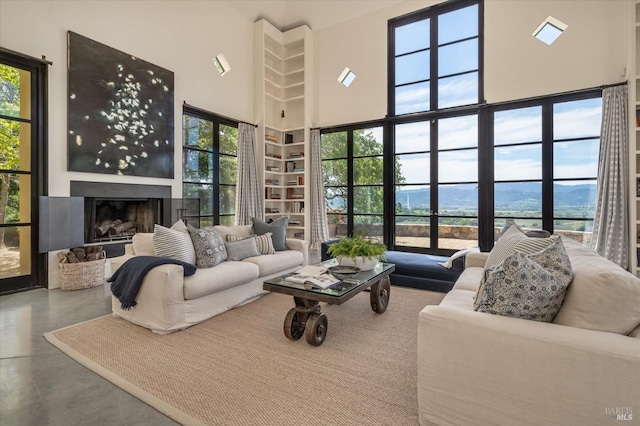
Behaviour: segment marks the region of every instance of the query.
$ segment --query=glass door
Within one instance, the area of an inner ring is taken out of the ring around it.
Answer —
[[[436,253],[457,250],[478,245],[478,119],[476,114],[400,124],[395,126],[394,166],[395,174],[394,246],[403,250]]]
[[[41,113],[39,109],[38,92],[42,93],[38,70],[42,64],[34,64],[32,68],[20,64],[21,58],[0,50],[0,293],[35,287],[44,283],[38,283],[38,275],[42,272],[43,256],[38,255],[37,244],[37,201],[38,189],[36,175],[33,168],[38,169],[37,154],[42,144],[42,136]]]

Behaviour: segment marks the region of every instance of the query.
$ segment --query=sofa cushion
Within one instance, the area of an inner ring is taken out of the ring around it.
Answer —
[[[274,254],[266,256],[251,257],[244,259],[243,263],[251,263],[259,267],[259,276],[262,277],[266,276],[291,268],[302,265],[304,261],[304,257],[301,252],[293,250],[278,251]]]
[[[221,237],[223,241],[227,241],[227,235],[234,235],[242,237],[249,237],[252,233],[252,229],[251,225],[240,225],[232,226],[216,225],[212,227],[208,226],[203,229],[213,228]]]
[[[446,294],[446,295],[439,305],[440,306],[448,308],[460,309],[468,311],[473,311],[473,301],[476,293],[475,291],[458,289],[454,288]]]
[[[232,242],[241,240],[247,238],[254,238],[259,251],[261,255],[270,254],[275,254],[276,252],[273,246],[272,235],[269,231],[268,233],[261,235],[253,235],[249,237],[241,237],[233,235],[227,235],[227,241]]]
[[[197,229],[190,225],[187,226],[193,244],[196,256],[196,264],[198,268],[209,268],[217,265],[227,259],[227,254],[224,242],[219,235],[214,229]]]
[[[478,311],[518,318],[546,322],[551,322],[562,305],[566,290],[570,283],[573,275],[569,258],[559,237],[553,237],[553,243],[541,252],[530,254],[524,254],[516,250],[492,271],[477,296],[479,303]]]
[[[234,261],[239,261],[249,257],[260,256],[255,240],[255,237],[249,237],[233,242],[225,242],[225,245],[227,253],[227,259]]]
[[[183,261],[188,263],[195,264],[196,260],[195,252],[191,238],[182,221],[177,221],[183,226],[177,226],[177,222],[171,229],[155,224],[154,227],[154,233],[152,238],[155,256],[166,257]],[[184,231],[175,229],[173,228],[182,229],[184,226]]]
[[[153,246],[153,233],[136,233],[132,238],[132,242],[133,248],[135,255],[154,256],[155,252]]]
[[[468,290],[474,292],[474,299],[479,287],[481,279],[483,275],[483,268],[477,267],[470,267],[472,268],[467,268],[463,271],[458,279],[457,279],[453,288],[455,290]]]
[[[219,264],[212,268],[198,269],[194,275],[189,277],[184,277],[184,299],[191,300],[213,293],[217,292],[249,282],[257,278],[259,271],[256,266],[242,262],[227,261]]]
[[[564,240],[573,267],[574,277],[569,287],[563,304],[553,323],[593,330],[611,332],[627,335],[640,323],[640,279],[631,274],[612,262],[600,256],[590,249],[568,238]]]
[[[271,223],[267,223],[257,218],[252,218],[254,233],[258,235],[266,234],[267,232],[271,232],[272,234],[273,245],[276,251],[280,251],[287,250],[286,241],[286,228],[290,217],[286,216],[276,220]]]

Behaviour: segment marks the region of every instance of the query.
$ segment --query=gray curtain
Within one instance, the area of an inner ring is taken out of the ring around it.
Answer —
[[[259,184],[255,151],[255,140],[256,128],[252,125],[244,123],[240,123],[238,127],[238,145],[236,191],[235,219],[235,223],[239,225],[252,224],[251,218],[254,217],[263,220],[263,213],[261,201],[261,188]]]
[[[311,164],[310,171],[310,181],[311,185],[310,190],[310,215],[311,225],[310,230],[311,234],[310,243],[310,249],[315,250],[320,250],[322,242],[329,239],[327,220],[322,172],[321,151],[321,138],[319,129],[312,129],[310,133],[311,144],[310,160]]]
[[[628,199],[629,195],[628,186],[629,175],[628,164],[628,112],[627,108],[628,96],[628,89],[626,85],[604,88],[602,102],[603,106],[598,174],[598,184],[596,204],[596,209],[591,247],[599,254],[626,269],[628,265],[629,226],[628,221]]]

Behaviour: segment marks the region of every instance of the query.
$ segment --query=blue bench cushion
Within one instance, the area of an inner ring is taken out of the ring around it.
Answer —
[[[450,290],[464,268],[464,257],[457,258],[453,262],[452,268],[448,269],[440,265],[439,263],[448,261],[448,257],[424,254],[393,251],[386,251],[386,261],[395,264],[395,270],[390,277],[393,285],[445,292]],[[330,257],[326,252],[329,246],[338,240],[333,240],[322,243],[321,254],[322,261],[329,259]]]

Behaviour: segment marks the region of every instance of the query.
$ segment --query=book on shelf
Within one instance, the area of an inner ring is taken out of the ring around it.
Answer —
[[[294,168],[293,172],[304,172],[304,168],[302,167],[297,167],[299,168]]]
[[[271,142],[276,142],[276,144],[278,140],[276,136],[267,134],[266,136],[265,134],[265,140]]]
[[[326,272],[326,268],[315,265],[307,265],[286,278],[287,281],[308,285],[310,285],[315,288],[326,289],[341,283],[342,281],[327,273]]]
[[[266,166],[266,170],[269,171],[279,172],[280,170],[278,166]]]

